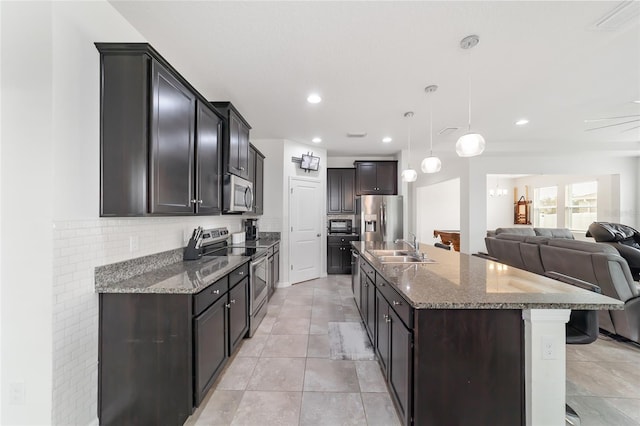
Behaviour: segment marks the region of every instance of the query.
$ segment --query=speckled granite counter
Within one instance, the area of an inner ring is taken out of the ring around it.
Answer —
[[[203,256],[200,260],[192,261],[179,261],[155,270],[151,271],[117,282],[96,282],[96,293],[149,293],[172,294],[183,294],[198,293],[239,266],[250,261],[250,257],[242,256]]]
[[[583,309],[592,310],[623,309],[623,303],[618,300],[591,292],[538,275],[477,257],[430,247],[422,250],[428,258],[434,259],[437,263],[415,264],[382,264],[367,249],[402,249],[407,248],[402,244],[357,241],[351,243],[366,261],[374,267],[376,271],[395,287],[416,309]]]
[[[266,237],[264,238],[262,237],[257,240],[252,241],[248,240],[240,244],[246,247],[269,247],[274,245],[275,244],[280,242],[280,238],[270,238]]]

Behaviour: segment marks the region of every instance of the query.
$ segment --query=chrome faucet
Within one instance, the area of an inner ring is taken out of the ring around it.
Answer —
[[[412,238],[412,242],[402,239],[396,239],[395,242],[396,243],[402,242],[410,246],[413,250],[415,255],[420,257],[424,257],[424,255],[423,254],[419,252],[419,249],[416,235],[412,233],[408,233]]]

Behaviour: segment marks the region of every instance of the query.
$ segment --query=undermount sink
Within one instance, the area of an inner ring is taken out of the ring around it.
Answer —
[[[377,257],[386,256],[406,256],[410,255],[410,252],[406,250],[368,250],[371,254]]]
[[[416,256],[405,255],[403,256],[378,256],[379,261],[382,263],[435,263],[434,259],[424,258]]]

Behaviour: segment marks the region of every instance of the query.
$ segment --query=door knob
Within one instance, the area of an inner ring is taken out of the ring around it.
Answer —
[[[319,233],[318,232],[317,237],[320,237],[322,235]]]

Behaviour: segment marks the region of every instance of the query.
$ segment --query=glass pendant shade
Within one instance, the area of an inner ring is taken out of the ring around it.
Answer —
[[[409,168],[402,171],[402,175],[403,181],[408,182],[412,182],[416,181],[417,177],[417,172],[413,169]]]
[[[482,135],[475,133],[467,133],[458,139],[456,146],[456,151],[459,157],[471,157],[476,156],[482,154],[485,148],[485,141]]]
[[[441,169],[441,161],[438,157],[432,156],[424,158],[421,164],[421,169],[423,173],[438,173]]]

